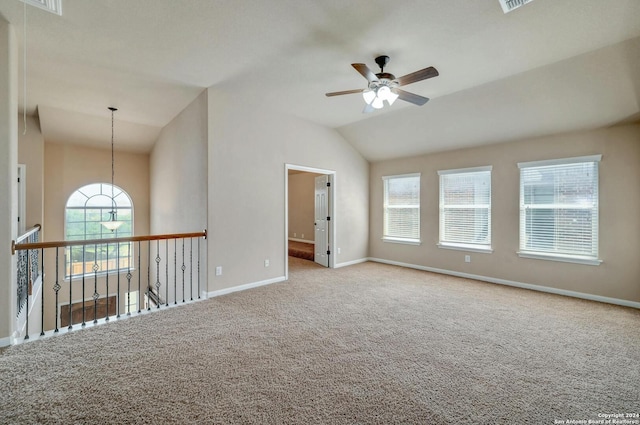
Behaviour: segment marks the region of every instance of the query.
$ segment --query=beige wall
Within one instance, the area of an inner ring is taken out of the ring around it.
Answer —
[[[47,241],[55,241],[64,240],[64,223],[65,205],[70,195],[79,188],[90,183],[111,182],[111,151],[67,144],[60,144],[45,142],[44,153],[44,174],[45,178],[44,191],[44,229]],[[115,175],[114,184],[125,190],[132,199],[134,210],[134,235],[149,235],[149,154],[115,151]],[[56,280],[54,253],[48,250],[45,254],[45,273],[47,277],[44,284],[45,294],[45,329],[52,329],[54,325],[55,310],[54,295],[50,290]],[[63,254],[59,260],[59,279],[63,288],[60,292],[60,304],[68,303],[68,283],[63,280],[64,271]],[[76,302],[82,299],[80,282],[76,281],[73,285],[72,301]],[[101,277],[98,281],[98,293],[103,297],[106,293],[106,281]],[[116,275],[110,275],[110,285],[109,294],[116,294]],[[146,276],[146,247],[142,246],[142,265],[141,270]],[[90,299],[94,289],[92,283],[87,283],[85,299]],[[134,270],[133,290],[137,290],[138,270]],[[125,289],[125,277],[121,275],[121,295]],[[36,323],[32,329],[40,331],[40,324]],[[142,292],[148,283],[143,278]],[[124,303],[124,297],[120,300]]]
[[[263,108],[253,106],[255,99],[238,96],[214,87],[209,89],[209,148],[208,152],[209,184],[208,220],[209,226],[209,291],[218,290],[240,285],[279,279],[285,276],[285,181],[286,175],[285,164],[290,164],[335,171],[336,217],[336,247],[342,251],[334,257],[337,264],[366,258],[368,242],[368,197],[369,163],[335,131],[300,119]],[[222,276],[213,276],[215,266],[222,266]],[[264,259],[270,259],[270,267],[264,267]]]
[[[288,201],[289,205],[288,212],[288,238],[303,239],[313,242],[315,238],[314,220],[315,188],[315,177],[320,174],[302,172],[300,173],[290,173],[288,181]]]
[[[162,130],[150,156],[150,199],[152,206],[150,216],[151,232],[155,234],[164,233],[192,232],[205,230],[207,219],[206,209],[207,205],[207,95],[206,90],[166,126]]]
[[[152,234],[180,233],[201,231],[207,229],[207,95],[206,90],[167,125],[163,128],[150,156],[150,222]],[[191,277],[190,265],[193,264],[193,274],[197,277],[197,241],[185,240],[186,247],[184,254],[187,271],[185,278],[188,289],[196,279]],[[177,291],[169,291],[167,296],[169,301],[175,301],[174,297],[182,298],[181,271],[176,274],[175,268],[171,262],[167,271],[163,268],[162,283],[169,275],[170,287],[175,277],[179,282]],[[206,290],[207,267],[206,262],[206,242],[201,241],[200,262],[201,292]],[[181,260],[182,252],[180,245],[172,247],[177,250],[178,264],[182,264]],[[197,284],[193,289],[192,293],[197,296]],[[155,278],[156,271],[152,269],[152,274]],[[151,253],[155,257],[155,248]],[[185,295],[190,292],[185,288]]]
[[[26,165],[26,206],[25,229],[29,229],[36,224],[43,224],[44,202],[44,139],[40,130],[38,121],[36,117],[27,116],[27,130],[25,135],[24,128],[24,123],[22,117],[19,118],[20,131],[18,133],[18,163]],[[41,237],[46,237],[43,229]]]
[[[378,162],[371,164],[370,257],[516,282],[536,285],[636,302],[640,302],[640,222],[638,213],[640,206],[640,125],[630,125],[577,133],[566,134],[483,147],[458,150],[410,158]],[[519,246],[519,170],[516,163],[521,162],[588,155],[603,154],[600,166],[600,240],[599,251],[603,264],[595,266],[521,258],[516,254]],[[492,239],[493,253],[489,254],[438,249],[438,170],[472,167],[492,165]],[[422,244],[418,246],[402,245],[382,242],[382,175],[421,172],[421,232]],[[464,255],[471,255],[471,263],[464,263]]]
[[[9,248],[17,236],[17,192],[16,188],[17,168],[17,153],[18,73],[18,49],[14,28],[0,15],[0,223],[0,245],[2,249],[0,253],[0,347],[9,344],[16,313],[16,263]]]
[[[45,166],[44,170],[45,178],[45,212],[44,227],[47,241],[64,240],[64,220],[65,206],[69,197],[74,191],[87,184],[99,182],[111,183],[111,153],[110,149],[100,150],[87,147],[65,144],[60,144],[45,142]],[[115,151],[115,175],[114,184],[122,188],[131,196],[134,207],[134,235],[144,235],[149,234],[149,154],[122,152]]]

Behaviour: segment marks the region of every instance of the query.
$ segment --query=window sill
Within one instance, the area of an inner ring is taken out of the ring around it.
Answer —
[[[492,253],[493,249],[489,246],[484,246],[468,244],[441,243],[442,242],[437,244],[438,248],[446,249],[464,251],[484,253]]]
[[[393,237],[383,237],[381,241],[385,242],[410,245],[421,245],[421,241],[417,239],[391,238]]]
[[[523,251],[517,252],[519,257],[524,258],[544,260],[564,262],[580,264],[591,265],[599,265],[604,261],[598,259],[557,254],[550,254],[531,252]]]

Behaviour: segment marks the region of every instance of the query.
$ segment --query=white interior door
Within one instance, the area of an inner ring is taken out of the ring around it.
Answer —
[[[328,191],[329,175],[323,175],[315,178],[315,199],[314,218],[315,240],[315,250],[314,261],[319,264],[325,267],[329,267],[329,218]]]

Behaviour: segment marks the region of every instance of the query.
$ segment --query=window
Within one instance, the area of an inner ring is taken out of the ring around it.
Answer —
[[[113,204],[111,199],[112,185],[105,183],[98,183],[85,186],[75,191],[67,201],[65,212],[65,240],[107,239],[119,237],[133,236],[133,207],[131,199],[128,194],[118,187],[113,186]],[[133,248],[132,243],[125,243],[102,245],[88,245],[83,248],[79,247],[67,248],[65,253],[66,261],[65,273],[66,277],[92,273],[99,273],[108,271],[127,270],[133,268],[132,255]],[[110,220],[110,211],[115,209],[117,213],[117,219],[124,222],[118,229],[112,232],[104,227],[101,222]]]
[[[578,262],[588,264],[599,264],[598,255],[598,167],[601,155],[572,158],[557,160],[519,163],[520,173],[520,257],[544,258],[562,261]]]
[[[491,166],[483,167],[453,170],[438,171],[440,183],[439,206],[439,247],[468,250],[491,251]]]
[[[384,207],[383,230],[383,240],[393,242],[416,244],[420,243],[420,173],[412,174],[383,177],[384,192],[383,209]]]

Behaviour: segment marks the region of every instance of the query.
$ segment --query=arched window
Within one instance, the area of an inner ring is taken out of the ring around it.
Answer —
[[[128,194],[120,188],[107,183],[96,183],[84,186],[74,192],[69,198],[66,204],[65,215],[65,240],[109,239],[119,237],[133,236],[133,204]],[[131,243],[121,243],[106,245],[89,245],[82,247],[66,248],[66,276],[77,276],[89,273],[102,273],[129,269],[133,267],[132,256],[133,247]],[[119,228],[113,231],[108,229],[100,223],[111,220],[111,211],[116,211],[117,220],[124,222]]]

